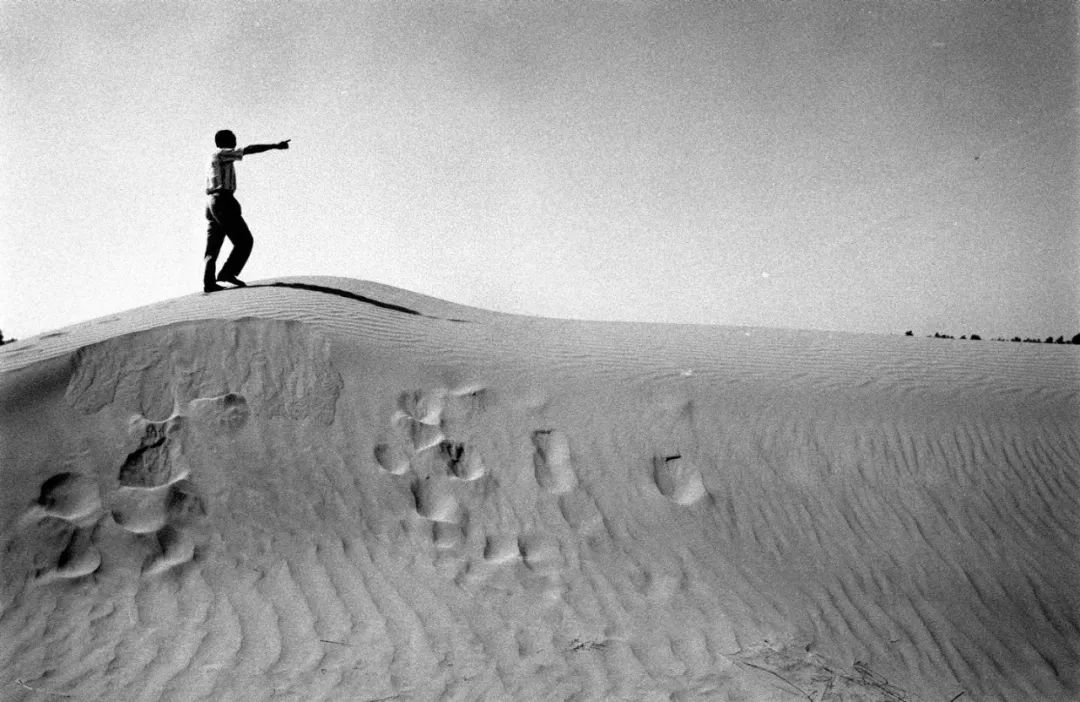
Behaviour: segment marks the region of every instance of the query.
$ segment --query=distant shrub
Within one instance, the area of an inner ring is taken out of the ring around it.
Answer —
[[[910,331],[905,332],[905,336],[913,336],[913,331],[909,330]],[[1080,336],[1079,334],[1078,336]]]
[[[1016,335],[1010,339],[1003,337],[998,337],[993,340],[1003,342],[1047,344],[1065,344],[1080,345],[1080,334],[1077,334],[1069,340],[1062,335],[1056,338],[1049,336],[1045,340],[1038,338],[1028,337],[1022,338]],[[957,337],[939,332],[936,332],[931,335],[926,335],[930,338],[943,339],[954,339]],[[962,340],[981,341],[984,339],[978,334],[972,334],[969,336],[964,334],[959,338]],[[909,330],[905,332],[905,336],[913,336],[913,332]]]

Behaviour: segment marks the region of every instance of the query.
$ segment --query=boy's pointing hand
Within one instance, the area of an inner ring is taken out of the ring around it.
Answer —
[[[289,147],[289,143],[292,139],[287,139],[277,144],[277,148],[282,150],[290,148]]]

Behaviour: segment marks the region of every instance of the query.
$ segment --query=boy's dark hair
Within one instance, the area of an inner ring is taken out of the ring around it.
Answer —
[[[236,138],[232,131],[226,129],[218,131],[215,135],[215,143],[218,147],[225,148],[231,146],[235,146]]]

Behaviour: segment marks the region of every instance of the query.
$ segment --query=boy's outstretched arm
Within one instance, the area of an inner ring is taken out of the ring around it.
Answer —
[[[277,149],[288,149],[291,139],[289,139],[273,144],[254,144],[243,147],[243,151],[244,155],[254,154]]]

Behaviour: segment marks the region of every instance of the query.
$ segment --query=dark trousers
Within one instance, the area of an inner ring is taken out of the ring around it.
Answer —
[[[242,216],[240,203],[229,193],[211,194],[206,210],[206,217],[208,221],[207,240],[204,262],[204,285],[213,285],[218,277],[225,278],[238,276],[246,263],[253,247],[253,237]],[[216,261],[225,237],[229,239],[233,248],[219,275],[215,275]]]

